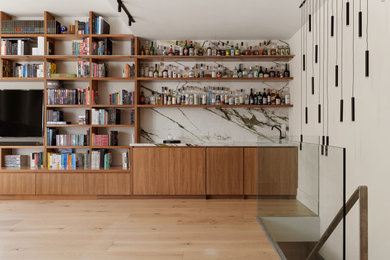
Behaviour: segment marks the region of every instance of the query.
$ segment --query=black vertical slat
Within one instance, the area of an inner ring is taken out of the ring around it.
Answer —
[[[369,50],[366,50],[365,55],[365,73],[366,77],[369,77]]]
[[[332,14],[331,19],[331,37],[334,37],[334,17]]]
[[[337,64],[335,67],[335,86],[338,87],[339,85],[339,67]]]
[[[349,26],[350,24],[350,2],[347,2],[346,5],[346,25]]]
[[[318,104],[318,123],[321,123],[321,104]]]
[[[360,11],[358,16],[359,18],[359,31],[358,29],[359,33],[359,37],[362,37],[363,31],[362,33],[363,29],[363,22],[362,11]]]
[[[344,103],[342,98],[340,101],[340,122],[343,122],[343,113],[344,109],[343,111],[344,105],[343,107]]]
[[[301,133],[300,138],[300,150],[302,150],[303,136]]]
[[[312,95],[316,94],[315,93],[315,79],[316,78],[312,77]]]
[[[308,124],[308,107],[305,107],[305,123]]]
[[[306,56],[307,55],[303,54],[303,71],[306,71]]]
[[[329,146],[329,136],[326,136],[326,145]]]
[[[310,13],[309,18],[309,32],[313,31],[312,30],[312,16]]]
[[[319,49],[318,51],[319,47],[318,45],[319,44],[315,45],[315,63],[318,63],[318,55]]]
[[[352,97],[351,103],[352,107],[351,109],[352,111],[352,121],[355,121],[355,97]]]

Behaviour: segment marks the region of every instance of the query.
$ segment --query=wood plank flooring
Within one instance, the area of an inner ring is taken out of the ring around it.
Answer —
[[[263,231],[256,220],[256,200],[69,200],[33,201],[0,201],[0,259],[9,260],[72,260],[76,259],[113,260],[123,259],[130,260],[176,260],[241,259],[250,260],[254,259],[269,260],[279,259]]]

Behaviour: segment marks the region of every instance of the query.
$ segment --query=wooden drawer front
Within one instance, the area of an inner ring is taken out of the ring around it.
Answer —
[[[226,148],[207,148],[206,155],[207,153],[207,171],[206,175],[207,183],[207,194],[212,195],[243,195],[243,148],[233,148],[230,147]]]
[[[22,173],[3,173],[1,174],[0,175],[0,194],[3,195],[35,195],[35,174],[27,173],[26,174]]]
[[[133,191],[135,195],[170,195],[169,189],[168,178],[169,148],[160,148],[133,148],[133,164],[134,174],[133,179],[134,183],[133,186]]]
[[[297,148],[288,148],[284,147],[282,148],[261,148],[259,152],[260,181],[259,192],[262,195],[297,195],[298,175],[298,155]]]
[[[106,184],[106,195],[130,195],[132,192],[131,178],[131,174],[121,174],[111,173],[109,174],[105,174]]]
[[[244,194],[247,195],[257,195],[258,179],[258,152],[259,148],[244,148]]]
[[[171,148],[169,151],[169,189],[171,195],[205,195],[205,148]]]
[[[48,174],[36,174],[36,194],[39,195],[83,195],[84,178],[84,174],[74,173],[69,174],[65,173],[55,174],[57,173],[52,173]]]

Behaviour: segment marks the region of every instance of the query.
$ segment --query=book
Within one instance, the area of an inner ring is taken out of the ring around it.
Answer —
[[[53,78],[72,78],[77,77],[77,75],[72,73],[52,73],[50,77]]]

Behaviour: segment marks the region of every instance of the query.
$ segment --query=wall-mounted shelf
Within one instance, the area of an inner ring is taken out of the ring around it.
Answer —
[[[286,78],[150,78],[144,77],[140,78],[140,77],[136,79],[142,81],[247,81],[268,82],[287,82],[293,80],[293,78],[292,77]]]
[[[212,61],[243,61],[248,62],[252,61],[265,62],[274,62],[272,61],[278,62],[283,61],[287,62],[294,58],[294,55],[282,56],[278,56],[274,55],[270,56],[266,55],[257,55],[225,56],[165,56],[143,55],[137,55],[137,59],[144,61],[162,61],[160,60],[169,61],[205,61],[203,62]]]
[[[152,105],[146,104],[148,105],[137,105],[137,107],[142,108],[158,108],[156,107],[163,108],[290,108],[294,106],[292,105]]]

